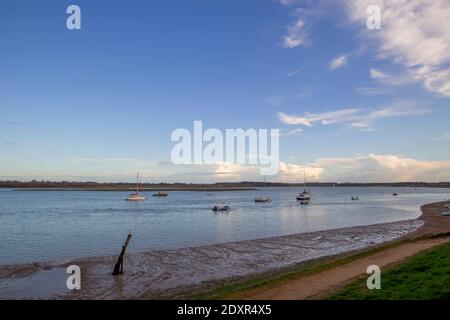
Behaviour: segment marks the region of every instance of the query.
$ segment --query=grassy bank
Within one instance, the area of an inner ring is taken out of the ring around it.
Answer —
[[[262,275],[257,275],[244,279],[226,282],[221,285],[216,285],[214,289],[194,294],[183,298],[212,300],[233,299],[239,299],[247,292],[255,290],[263,290],[315,273],[333,268],[376,253],[387,249],[396,247],[412,240],[403,240],[386,244],[373,248],[364,249],[358,252],[345,253],[331,257],[325,257],[316,261],[312,261],[284,270]]]
[[[450,299],[450,244],[446,244],[419,254],[409,259],[405,262],[397,266],[391,268],[381,274],[381,290],[367,290],[366,283],[367,276],[361,278],[353,282],[338,292],[329,297],[329,299],[336,300],[366,300],[370,299],[383,300],[389,299],[394,300]]]

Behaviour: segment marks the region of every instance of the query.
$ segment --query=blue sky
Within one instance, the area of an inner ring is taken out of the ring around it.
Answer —
[[[19,1],[0,2],[0,179],[54,179],[116,181],[131,181],[136,171],[140,171],[146,181],[184,181],[205,182],[261,178],[248,168],[208,166],[179,167],[170,164],[171,132],[178,128],[192,128],[193,120],[202,120],[205,128],[281,128],[280,149],[284,170],[272,180],[295,181],[302,178],[305,168],[311,180],[334,181],[422,180],[431,181],[450,180],[450,49],[450,6],[446,0],[435,1],[427,7],[411,4],[399,7],[389,1],[379,4],[386,15],[381,30],[367,30],[363,12],[365,1],[341,0],[331,5],[326,1],[265,0],[225,1],[190,0],[184,1]],[[81,7],[82,30],[69,31],[66,27],[66,9],[72,3]],[[404,17],[406,12],[414,12],[408,33],[394,17]]]

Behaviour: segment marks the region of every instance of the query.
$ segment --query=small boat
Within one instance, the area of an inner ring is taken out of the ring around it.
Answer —
[[[449,211],[443,212],[440,214],[443,216],[450,216],[450,209]]]
[[[271,199],[261,195],[261,196],[256,197],[255,199],[255,203],[265,203],[273,201]]]
[[[262,195],[255,197],[255,203],[266,203],[271,201],[272,200],[268,197]],[[264,190],[266,186],[266,181],[264,176]]]
[[[352,201],[356,201],[359,200],[359,196],[352,196],[351,199]]]
[[[398,196],[398,193],[393,193],[392,196]]]
[[[131,194],[124,200],[127,201],[142,201],[146,200],[146,198],[138,193],[139,192],[135,192]]]
[[[154,194],[153,193],[153,197],[164,197],[168,196],[168,193],[166,192],[158,192]]]
[[[212,209],[214,212],[225,211],[230,211],[231,209],[228,205],[220,204],[221,205],[217,205],[212,208]]]
[[[139,194],[139,173],[137,173],[137,180],[136,187],[136,191],[129,195],[125,200],[126,201],[131,201],[136,202],[141,201],[145,201],[146,199],[143,195]]]
[[[300,200],[300,204],[309,204],[309,203],[311,199],[311,194],[309,188],[307,188],[306,181],[306,173],[304,173],[304,191],[299,194],[296,198],[299,202]]]
[[[308,189],[304,189],[304,191],[299,194],[296,198],[301,204],[305,204],[309,203],[311,199],[311,195],[309,190]]]

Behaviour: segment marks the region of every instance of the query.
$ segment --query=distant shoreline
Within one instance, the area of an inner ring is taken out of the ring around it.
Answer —
[[[136,189],[136,183],[111,183],[60,181],[39,181],[33,180],[31,181],[0,181],[0,189],[12,189],[16,191],[128,191]],[[182,183],[144,183],[138,186],[141,191],[242,191],[255,190],[265,187],[273,188],[278,187],[287,187],[300,188],[304,187],[304,183],[290,183],[268,182],[267,183],[251,181],[244,181],[240,182],[227,182],[206,184]],[[435,183],[417,182],[377,183],[354,183],[316,182],[310,182],[307,187],[390,187],[413,188],[450,188],[450,182],[439,182]]]
[[[238,191],[245,191],[258,190],[258,188],[233,187],[225,188],[199,188],[194,187],[190,188],[139,188],[139,191],[143,192],[166,191],[187,191],[210,192]],[[133,191],[137,188],[128,188],[7,188],[13,191],[56,191],[87,191],[98,192],[102,191],[115,192],[126,192]]]

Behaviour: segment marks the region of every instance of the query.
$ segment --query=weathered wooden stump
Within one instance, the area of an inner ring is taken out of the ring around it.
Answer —
[[[128,235],[125,243],[122,247],[122,249],[117,262],[115,265],[112,275],[119,275],[123,274],[123,258],[126,250],[128,246],[130,240],[132,236],[131,231],[130,231]]]

